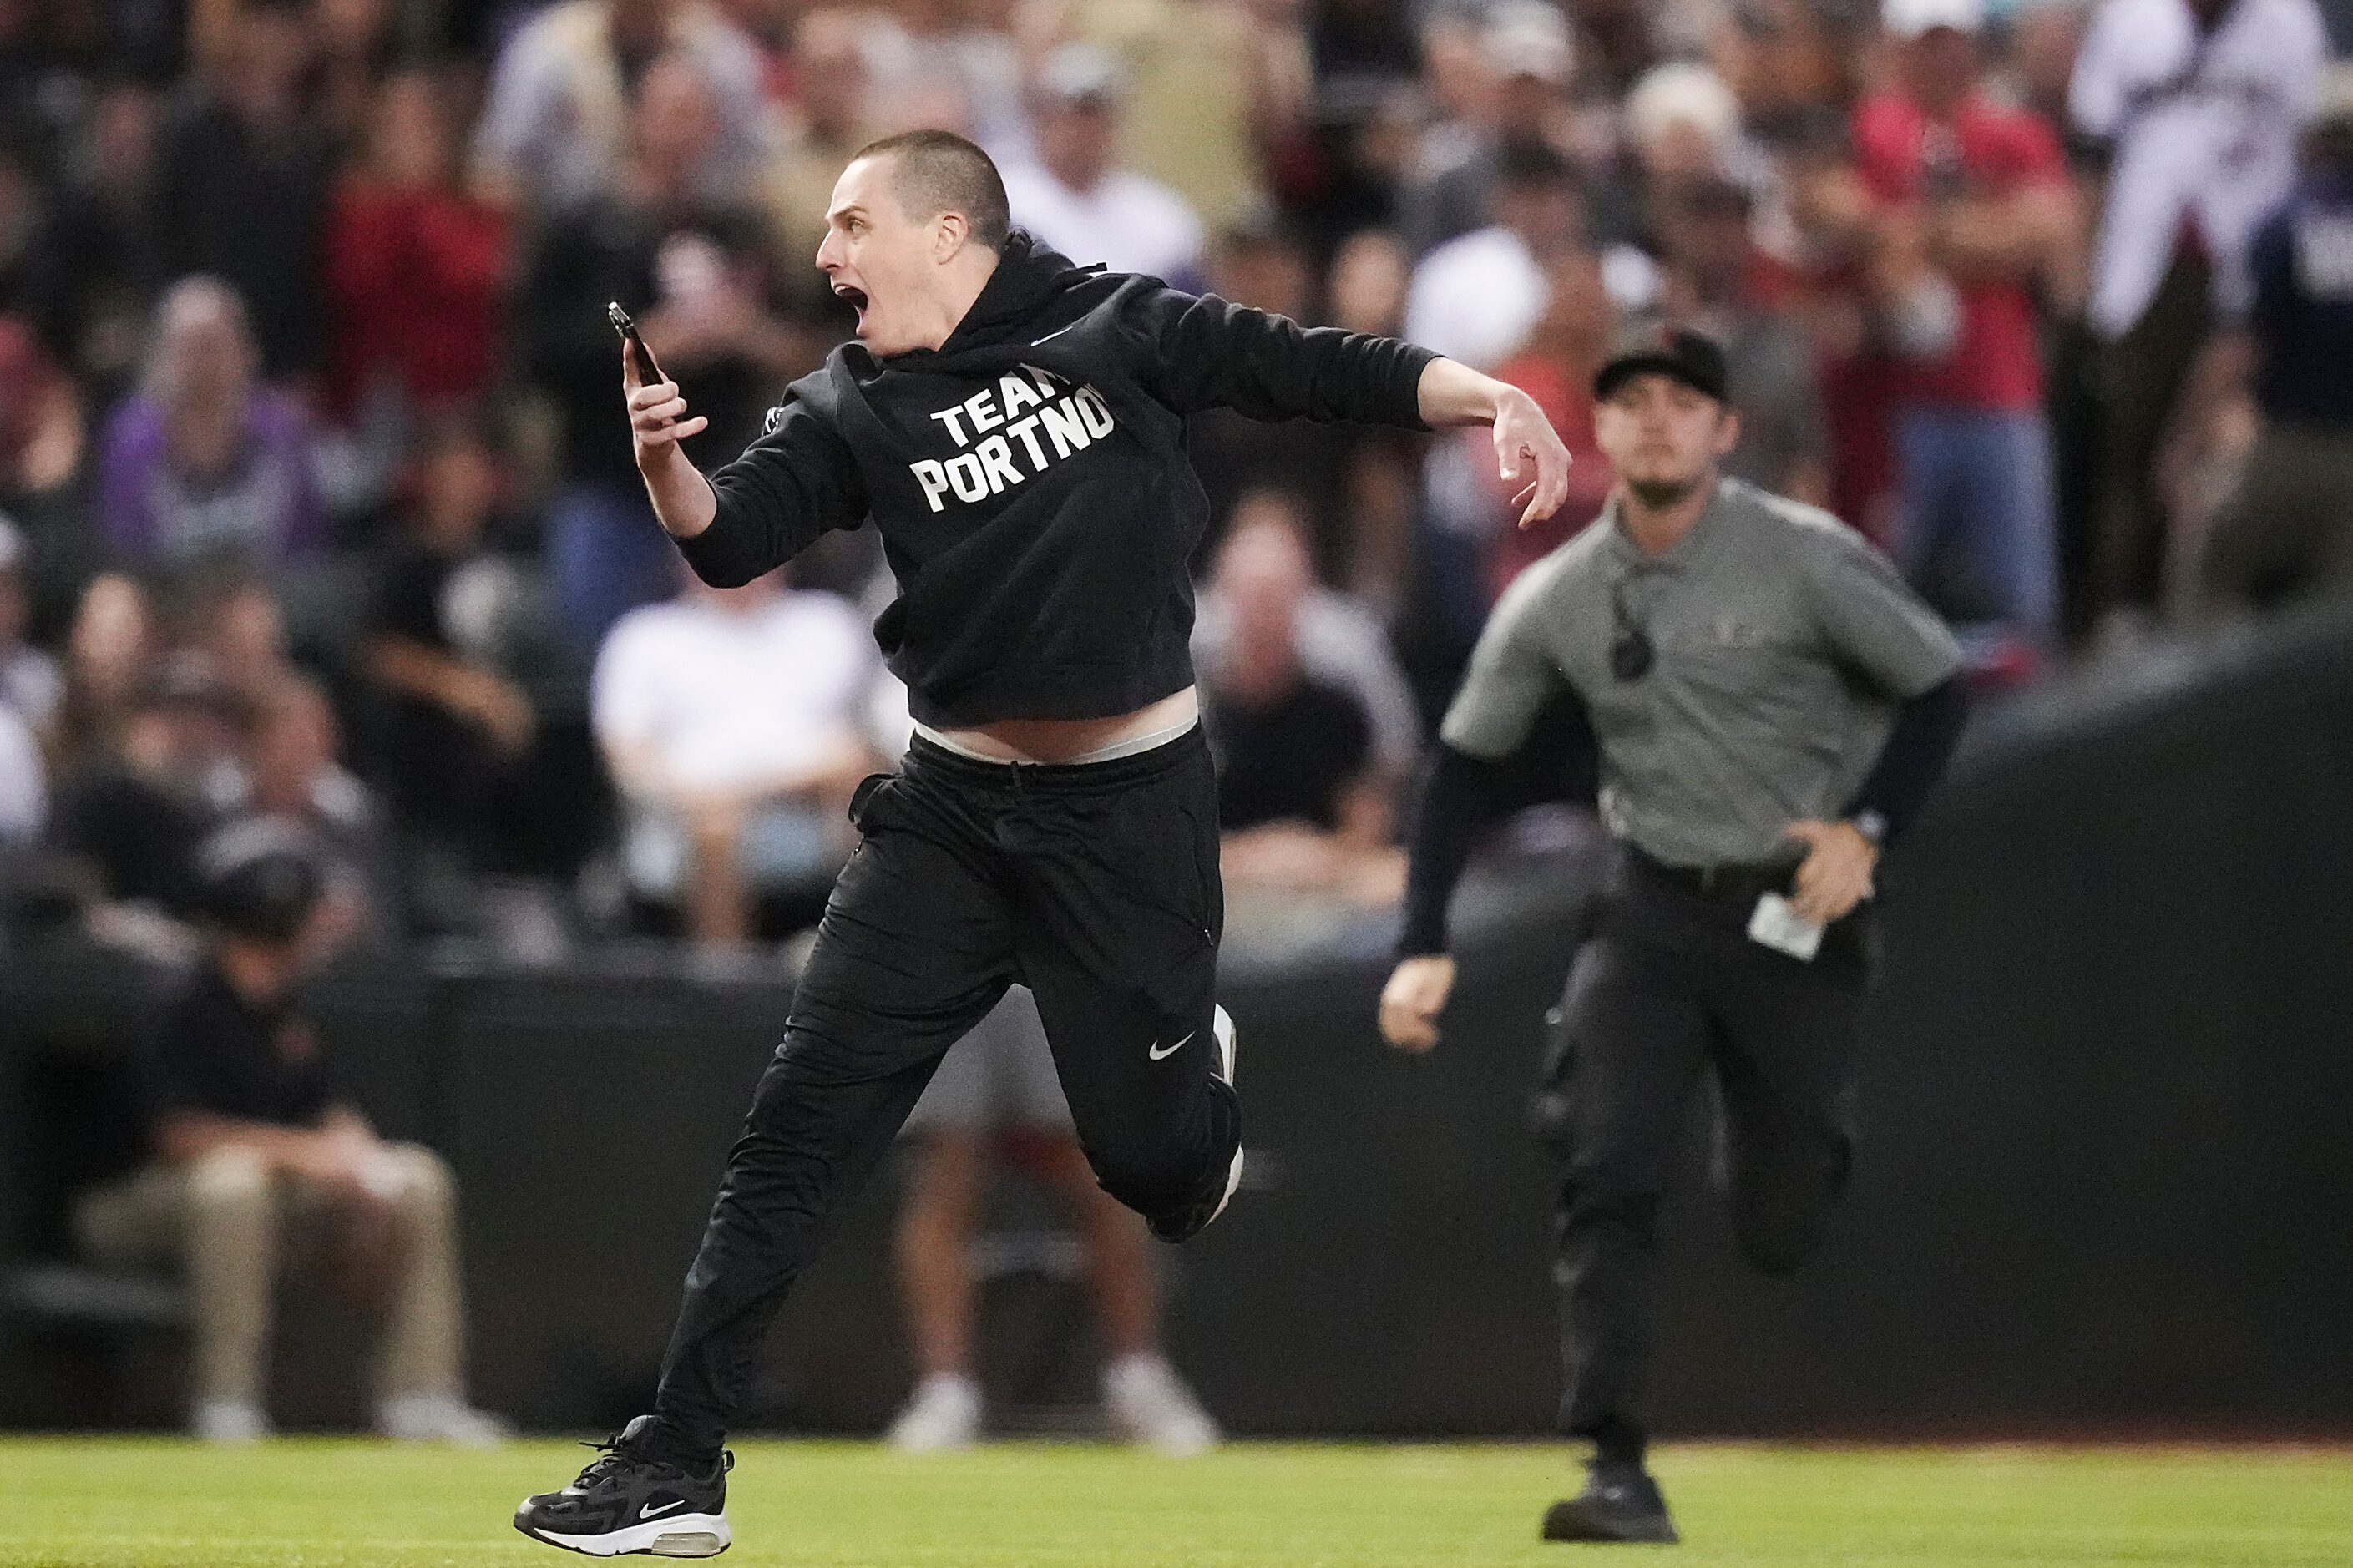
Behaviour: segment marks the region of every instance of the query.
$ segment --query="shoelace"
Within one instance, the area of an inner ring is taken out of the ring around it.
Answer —
[[[600,1457],[590,1462],[575,1480],[575,1486],[583,1489],[628,1465],[638,1465],[652,1468],[672,1470],[684,1477],[689,1474],[683,1468],[668,1462],[638,1458],[621,1451],[621,1434],[615,1434],[599,1442],[582,1441],[579,1445],[598,1451]],[[731,1450],[723,1450],[720,1469],[722,1476],[733,1471],[735,1458]]]
[[[624,1466],[643,1463],[620,1450],[620,1434],[616,1434],[600,1442],[583,1442],[579,1445],[598,1451],[600,1456],[586,1466],[575,1482],[575,1486],[583,1489],[614,1473]]]

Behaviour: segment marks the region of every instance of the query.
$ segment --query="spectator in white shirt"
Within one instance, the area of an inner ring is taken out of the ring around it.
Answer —
[[[1204,242],[1200,221],[1182,197],[1164,184],[1119,166],[1117,139],[1126,82],[1116,58],[1097,45],[1071,42],[1049,54],[1039,73],[1033,126],[1039,162],[1003,170],[1013,222],[1081,265],[1103,262],[1110,270],[1155,276],[1183,287],[1198,283]]]
[[[650,901],[679,905],[689,935],[701,948],[738,949],[751,941],[761,895],[804,893],[830,882],[851,847],[846,807],[857,782],[878,765],[861,726],[876,659],[866,628],[848,603],[828,593],[786,590],[774,574],[742,587],[721,591],[690,579],[681,598],[630,611],[617,623],[599,652],[592,681],[592,723],[627,809],[625,863],[633,891]]]
[[[2155,478],[2159,452],[2192,363],[2219,317],[2239,314],[2247,296],[2245,257],[2253,228],[2286,195],[2295,171],[2298,132],[2311,107],[2328,53],[2323,23],[2314,0],[2105,0],[2084,41],[2071,85],[2070,109],[2078,131],[2108,151],[2108,175],[2090,284],[2089,318],[2106,345],[2107,428],[2091,569],[2094,603],[2103,611],[2153,603],[2165,578],[2168,526]]]
[[[1525,345],[1548,299],[1547,268],[1561,256],[1588,243],[1586,202],[1574,168],[1560,153],[1540,144],[1509,143],[1497,153],[1493,224],[1437,247],[1417,267],[1409,293],[1405,324],[1406,339],[1480,370],[1492,371]],[[1631,247],[1611,246],[1602,251],[1603,279],[1614,303],[1626,311],[1646,309],[1656,300],[1659,279],[1656,265]]]

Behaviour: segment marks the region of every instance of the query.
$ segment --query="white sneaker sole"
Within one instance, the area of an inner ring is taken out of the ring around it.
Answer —
[[[719,1555],[732,1544],[732,1532],[723,1512],[716,1515],[680,1514],[596,1534],[575,1535],[533,1528],[523,1531],[533,1539],[575,1552],[600,1557],[639,1554],[681,1558],[705,1558]]]
[[[1221,1065],[1219,1076],[1231,1087],[1235,1084],[1238,1058],[1238,1036],[1230,1016],[1221,1005],[1213,1008],[1213,1035],[1219,1048]],[[1219,1205],[1204,1226],[1221,1215],[1240,1184],[1245,1161],[1245,1151],[1238,1146],[1230,1164],[1226,1186]]]

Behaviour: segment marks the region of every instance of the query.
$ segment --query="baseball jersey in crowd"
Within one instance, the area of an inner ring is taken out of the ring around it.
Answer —
[[[380,578],[373,606],[374,629],[443,653],[486,662],[496,658],[503,623],[522,588],[515,566],[507,557],[484,549],[453,556],[410,544],[390,557]]]
[[[199,476],[185,472],[174,462],[167,440],[164,408],[143,393],[119,404],[108,428],[100,462],[100,512],[107,541],[123,558],[179,564],[201,557],[234,555],[262,568],[311,552],[323,541],[323,510],[316,482],[310,419],[294,399],[265,388],[252,395],[242,450],[222,474]]]
[[[2258,405],[2268,417],[2284,423],[2353,429],[2353,180],[2334,173],[2307,178],[2286,203],[2258,228],[2249,253],[2254,297],[2248,325],[2259,347],[2255,389]]]
[[[1901,701],[1921,695],[1959,671],[1961,653],[1947,629],[1903,584],[1889,561],[1831,515],[1726,479],[1693,530],[1664,555],[1648,556],[1631,542],[1609,509],[1597,523],[1516,580],[1491,617],[1441,733],[1448,744],[1472,756],[1500,758],[1515,752],[1546,702],[1565,681],[1586,704],[1601,753],[1600,812],[1609,829],[1663,863],[1686,866],[1764,863],[1784,854],[1789,822],[1842,816],[1876,762]],[[1612,647],[1638,628],[1654,649],[1651,668],[1631,679],[1613,672]]]
[[[1218,763],[1219,822],[1223,830],[1238,831],[1281,820],[1300,820],[1328,830],[1338,826],[1342,797],[1346,786],[1366,770],[1372,757],[1372,729],[1358,701],[1339,688],[1303,677],[1274,702],[1249,707],[1221,696],[1214,697],[1205,710],[1208,734]]]
[[[1039,164],[1009,166],[1003,173],[1012,220],[1045,244],[1084,265],[1101,263],[1110,269],[1188,282],[1198,274],[1203,238],[1199,218],[1176,193],[1155,181],[1121,169],[1109,173],[1089,192],[1072,190]]]
[[[2280,201],[2294,177],[2298,133],[2328,56],[2324,24],[2313,0],[2233,0],[2209,30],[2201,30],[2185,0],[2105,0],[2082,44],[2071,85],[2070,111],[2084,134],[2113,144],[2113,158],[2094,258],[2089,308],[2091,321],[2105,336],[2120,336],[2137,323],[2156,294],[2186,225],[2218,263],[2217,289],[2226,310],[2244,307],[2244,249],[2254,225]]]
[[[607,746],[650,747],[669,776],[689,786],[721,790],[751,786],[802,766],[843,738],[859,732],[874,662],[862,624],[848,603],[828,593],[797,590],[754,606],[725,606],[692,598],[638,608],[618,621],[600,650],[592,679],[592,718],[597,736]]]
[[[2070,179],[2056,135],[2038,115],[1974,96],[1961,104],[1948,124],[1933,123],[1908,97],[1883,93],[1861,101],[1853,112],[1852,132],[1859,173],[1877,198],[1892,204],[1934,203],[1953,197],[1999,199],[2035,186],[2065,186]],[[1954,346],[1938,360],[1905,365],[1897,374],[1905,397],[1940,405],[2009,411],[2031,410],[2042,402],[2042,382],[2034,300],[2030,279],[1957,279],[1963,320]]]
[[[1092,718],[1131,712],[1194,683],[1187,642],[1195,613],[1188,563],[1208,525],[1208,504],[1186,447],[1187,416],[1220,405],[1254,417],[1353,420],[1420,429],[1418,386],[1431,355],[1398,341],[1299,326],[1287,319],[1169,289],[1154,279],[1080,268],[1017,231],[975,303],[941,347],[881,357],[855,342],[836,349],[821,370],[793,384],[757,442],[710,479],[719,506],[711,526],[679,547],[706,583],[743,583],[789,558],[828,531],[874,518],[900,591],[873,628],[918,721],[950,728],[1014,718]]]
[[[147,1109],[154,1118],[178,1110],[290,1127],[315,1126],[334,1100],[332,1083],[314,1029],[289,1000],[258,1006],[238,994],[215,962],[201,963],[169,1008],[150,1043],[143,1075]]]

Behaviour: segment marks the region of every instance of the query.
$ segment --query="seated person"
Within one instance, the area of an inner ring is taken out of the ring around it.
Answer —
[[[153,1155],[146,1168],[86,1195],[76,1207],[76,1228],[88,1252],[106,1261],[184,1260],[193,1287],[195,1351],[195,1434],[208,1441],[250,1441],[269,1433],[262,1388],[275,1281],[283,1263],[301,1267],[385,1308],[377,1377],[376,1429],[391,1438],[489,1444],[503,1436],[500,1424],[464,1404],[460,1385],[462,1317],[453,1180],[447,1165],[427,1149],[380,1140],[359,1111],[336,1098],[319,1037],[302,1012],[296,989],[332,935],[322,870],[299,833],[284,825],[250,818],[216,831],[199,847],[195,866],[205,933],[204,954],[153,1037],[144,1064]]]
[[[340,764],[341,730],[328,698],[318,684],[301,674],[287,673],[253,693],[246,739],[243,807],[246,814],[275,819],[299,827],[321,858],[332,897],[349,907],[353,936],[375,946],[389,943],[401,934],[392,847],[368,788]]]
[[[500,499],[497,455],[480,430],[455,416],[429,426],[419,440],[402,519],[404,537],[388,555],[377,582],[363,668],[382,705],[383,722],[375,752],[390,799],[408,826],[471,876],[503,871],[501,835],[526,788],[540,722],[529,696],[511,674],[510,658],[525,595],[525,583],[513,560],[491,547]]]
[[[755,902],[761,894],[798,894],[809,899],[811,921],[855,840],[846,812],[855,784],[880,763],[861,727],[877,663],[871,637],[848,602],[827,593],[787,589],[774,573],[736,589],[714,589],[692,578],[681,562],[681,596],[626,613],[599,650],[592,682],[591,716],[596,738],[627,810],[624,863],[633,891],[652,901],[681,905],[690,938],[704,949],[741,949],[754,935]]]
[[[1343,690],[1361,704],[1372,726],[1374,755],[1386,773],[1400,780],[1413,772],[1423,741],[1423,722],[1410,687],[1390,647],[1387,629],[1374,608],[1356,596],[1312,580],[1294,612],[1295,642],[1300,664],[1314,680]],[[1296,493],[1270,485],[1247,489],[1236,503],[1228,524],[1228,535],[1265,522],[1286,530],[1303,542],[1314,537],[1309,510]],[[1219,577],[1199,584],[1191,647],[1197,668],[1214,668],[1229,658],[1235,633],[1234,616]],[[1290,426],[1253,426],[1261,430],[1289,431]]]
[[[1309,671],[1303,660],[1299,623],[1314,583],[1309,552],[1297,528],[1271,515],[1239,522],[1218,554],[1212,584],[1231,621],[1219,658],[1201,668],[1204,721],[1219,768],[1223,873],[1230,888],[1330,895],[1373,907],[1393,903],[1402,893],[1403,859],[1392,842],[1394,777],[1377,761],[1371,721],[1360,698]]]
[[[120,557],[172,574],[227,560],[267,571],[314,552],[323,530],[309,417],[296,400],[264,384],[246,307],[234,289],[216,279],[196,275],[174,283],[155,307],[153,338],[140,390],[118,405],[106,433],[99,477],[99,516],[109,542]]]
[[[191,877],[194,851],[239,784],[238,751],[246,728],[246,708],[197,661],[182,656],[134,686],[108,732],[90,735],[76,764],[58,781],[50,825],[51,838],[87,896],[90,932],[100,941],[176,963],[189,954],[187,923],[195,912],[196,894]]]
[[[974,1373],[972,1342],[976,1306],[972,1246],[991,1162],[999,1153],[1016,1162],[1053,1192],[1077,1223],[1087,1279],[1105,1352],[1101,1384],[1105,1413],[1125,1438],[1183,1458],[1215,1447],[1220,1433],[1161,1352],[1157,1268],[1144,1221],[1100,1188],[1081,1148],[1036,1004],[1028,989],[1016,984],[971,1033],[950,1048],[906,1124],[916,1152],[894,1245],[902,1299],[913,1335],[921,1380],[888,1434],[893,1446],[912,1452],[962,1447],[975,1441],[981,1425],[982,1394]]]

